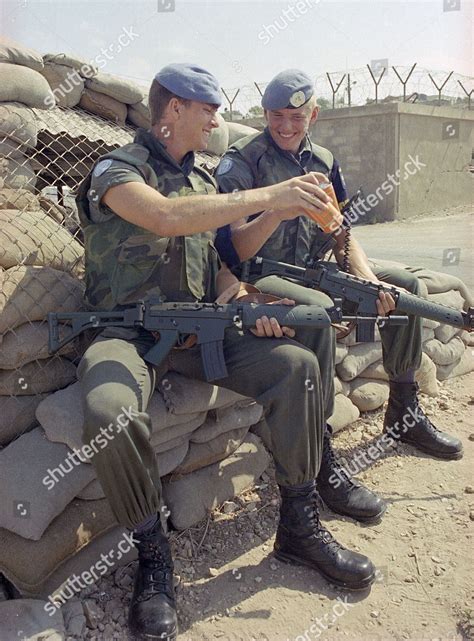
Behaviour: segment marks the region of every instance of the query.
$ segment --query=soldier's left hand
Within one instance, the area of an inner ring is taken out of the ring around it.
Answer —
[[[255,329],[250,330],[256,337],[272,337],[279,338],[286,337],[293,338],[295,335],[295,329],[279,325],[278,321],[274,317],[268,318],[267,316],[263,316],[257,320]],[[295,301],[287,298],[282,299],[268,304],[288,305],[295,305]]]

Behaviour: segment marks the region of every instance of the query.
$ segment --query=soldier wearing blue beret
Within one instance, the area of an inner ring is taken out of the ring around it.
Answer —
[[[135,305],[139,301],[158,296],[169,301],[227,302],[243,295],[250,289],[221,265],[212,240],[219,225],[233,222],[269,207],[286,205],[316,215],[317,180],[312,174],[247,192],[242,200],[216,194],[216,183],[195,161],[194,151],[206,149],[212,130],[217,127],[216,112],[221,100],[218,80],[206,70],[194,64],[172,64],[159,71],[148,93],[152,128],[138,130],[134,142],[103,156],[82,184],[77,202],[85,239],[85,299],[90,310],[113,310]],[[78,368],[84,411],[84,443],[95,447],[91,461],[118,523],[134,531],[139,561],[129,612],[129,625],[135,639],[176,639],[177,623],[171,551],[159,517],[162,504],[160,472],[150,440],[153,427],[146,407],[160,375],[141,358],[158,339],[143,329],[107,328],[86,352]],[[256,399],[265,409],[278,482],[282,490],[282,521],[292,514],[297,528],[281,530],[299,551],[301,536],[314,538],[313,565],[333,582],[354,589],[371,584],[376,570],[368,558],[339,546],[321,526],[312,495],[300,491],[317,473],[321,459],[323,434],[315,400],[320,392],[317,358],[308,350],[289,339],[295,332],[263,316],[252,330],[228,329],[223,340],[229,377],[219,380],[219,385]],[[190,378],[205,379],[198,345],[169,353],[167,367]],[[125,406],[130,421],[106,441],[101,433],[105,425],[113,426]],[[314,394],[306,393],[306,380],[314,381]],[[304,531],[297,523],[304,519]]]
[[[267,125],[264,131],[238,140],[223,157],[216,171],[216,178],[221,192],[231,192],[275,184],[294,176],[301,176],[315,171],[322,182],[332,182],[340,208],[347,202],[347,192],[339,164],[329,150],[312,142],[308,132],[317,119],[319,111],[312,81],[307,74],[297,69],[290,69],[280,73],[271,80],[261,99]],[[408,326],[386,327],[381,330],[384,366],[390,381],[390,396],[384,422],[385,438],[395,430],[396,437],[433,456],[444,459],[453,459],[462,457],[462,446],[460,440],[436,429],[419,406],[415,373],[421,362],[421,320],[411,317]],[[256,255],[300,266],[316,260],[323,235],[316,221],[296,209],[290,214],[268,208],[258,214],[220,229],[217,240],[218,250],[228,265],[236,266]],[[334,359],[335,339],[332,330],[298,331],[296,338],[315,353],[319,364],[323,392],[322,411],[326,428],[322,463],[317,481],[319,493],[324,502],[336,512],[364,522],[379,520],[385,509],[385,503],[373,493],[351,478],[338,461],[331,444],[331,426],[327,423],[334,410]],[[349,264],[351,273],[374,282],[384,281],[419,294],[419,280],[406,270],[382,268],[369,262],[362,248],[352,235],[350,242]],[[292,299],[299,303],[330,305],[330,299],[322,293],[275,276],[260,278],[256,269],[254,274],[250,271],[250,281],[263,291]],[[335,256],[340,265],[344,266],[344,248],[347,237],[346,229],[341,227],[336,235]],[[390,295],[380,294],[379,314],[383,315],[394,309],[394,302]],[[325,192],[319,192],[320,215],[325,209]],[[418,417],[406,426],[406,416]]]

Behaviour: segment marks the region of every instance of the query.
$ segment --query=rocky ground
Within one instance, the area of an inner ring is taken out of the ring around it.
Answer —
[[[223,506],[198,527],[171,535],[176,562],[176,576],[181,634],[178,641],[312,641],[316,639],[365,641],[420,640],[463,641],[474,638],[473,567],[472,546],[474,511],[474,482],[472,470],[474,443],[473,411],[474,401],[474,373],[442,383],[438,398],[423,397],[424,405],[434,422],[458,434],[463,439],[465,454],[461,461],[441,462],[419,454],[410,446],[400,445],[387,453],[358,477],[387,500],[389,507],[380,525],[364,527],[323,510],[323,519],[333,534],[347,546],[369,555],[379,569],[378,579],[369,592],[350,593],[335,589],[313,571],[280,563],[271,555],[277,519],[278,492],[270,469],[254,489]],[[80,599],[62,608],[70,640],[83,639],[90,641],[127,640],[126,617],[136,561],[81,592]],[[365,415],[347,430],[335,436],[335,445],[347,461],[358,451],[366,451],[380,433],[383,414],[377,411]]]

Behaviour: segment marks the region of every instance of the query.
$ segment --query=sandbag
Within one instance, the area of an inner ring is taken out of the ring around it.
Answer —
[[[332,415],[328,420],[328,422],[331,426],[334,433],[335,433],[354,422],[359,418],[360,414],[359,410],[348,397],[342,394],[336,394],[334,401],[334,410]]]
[[[13,44],[10,45],[6,43],[0,43],[0,63],[8,63],[27,67],[36,71],[40,71],[43,67],[43,59],[41,54],[31,49],[24,47],[19,47]]]
[[[16,210],[21,211],[25,210],[32,211],[41,211],[41,207],[39,198],[26,189],[18,189],[4,188],[0,190],[0,210]],[[0,254],[2,251],[0,248]]]
[[[458,291],[465,302],[464,307],[471,306],[474,304],[473,296],[463,281],[459,278],[451,274],[438,272],[423,268],[410,268],[410,272],[412,273],[425,283],[429,294],[444,293],[454,290]]]
[[[139,103],[145,97],[145,91],[132,82],[101,72],[99,72],[96,76],[90,79],[86,80],[86,88],[98,93],[106,95],[122,103],[129,104]]]
[[[436,339],[445,344],[449,342],[460,332],[459,328],[444,324],[440,324],[434,331],[434,335]]]
[[[37,425],[35,414],[36,409],[42,400],[46,398],[46,394],[39,394],[27,396],[0,396],[0,446],[5,446],[15,438],[32,429]]]
[[[47,266],[79,276],[83,270],[83,261],[84,249],[65,228],[59,225],[46,213],[10,210],[1,210],[0,215],[0,266],[8,269],[16,265],[30,265]]]
[[[41,194],[38,195],[38,200],[40,207],[45,213],[59,224],[63,223],[68,216],[68,212],[66,208],[62,206],[45,196]]]
[[[219,124],[219,127],[213,129],[207,146],[206,151],[219,155],[224,154],[228,147],[229,139],[229,134],[226,121],[224,119],[219,113],[216,113],[216,118]]]
[[[210,441],[224,433],[238,428],[249,427],[258,423],[262,416],[263,410],[262,406],[252,401],[247,407],[242,407],[238,405],[209,411],[208,416],[204,424],[195,431],[190,437],[191,442],[198,443],[202,443]]]
[[[50,357],[48,350],[48,327],[47,322],[36,321],[29,323],[25,323],[4,334],[0,351],[0,370],[9,370],[18,368],[34,360],[42,360]],[[58,350],[57,354],[71,358],[79,356],[82,352],[78,339],[67,344]]]
[[[430,396],[437,396],[439,392],[436,376],[436,366],[426,353],[423,351],[420,367],[416,372],[415,377],[420,387],[420,391]],[[388,375],[384,369],[382,359],[368,366],[360,375],[360,379],[372,379],[388,381]]]
[[[362,343],[350,347],[348,356],[341,363],[336,366],[337,374],[343,381],[349,381],[356,377],[371,364],[380,359],[382,355],[381,343]]]
[[[459,336],[455,336],[449,342],[445,344],[436,339],[429,340],[423,345],[423,349],[433,361],[437,365],[450,365],[460,360],[465,350],[465,345]]]
[[[258,130],[252,127],[238,123],[236,123],[229,121],[231,122],[227,122],[227,127],[229,135],[228,145],[229,147],[235,142],[239,140],[244,137],[252,135],[259,132]]]
[[[6,139],[1,141],[0,142],[0,157],[7,158],[19,159],[20,160],[25,158],[22,152],[25,146],[12,140]]]
[[[151,118],[148,106],[142,102],[135,105],[128,105],[128,120],[134,125],[148,130],[151,126]]]
[[[161,478],[173,472],[182,462],[185,459],[189,449],[189,441],[186,440],[183,444],[161,453],[158,453],[156,457],[158,470]]]
[[[75,70],[84,78],[90,78],[98,74],[98,70],[97,66],[83,59],[77,58],[64,53],[60,53],[58,54],[45,54],[43,57],[43,63],[53,63],[65,66]]]
[[[53,443],[47,440],[41,426],[13,441],[0,452],[0,504],[13,506],[13,509],[0,511],[0,527],[16,533],[25,538],[37,541],[55,517],[59,515],[74,498],[78,492],[91,482],[95,476],[94,468],[67,458],[70,451],[64,444]],[[28,510],[28,518],[19,518],[21,510]],[[15,511],[15,505],[20,502],[24,504]]]
[[[79,104],[81,108],[105,119],[109,120],[124,126],[127,115],[127,106],[111,97],[86,88],[83,92]]]
[[[82,447],[82,435],[84,419],[80,382],[78,382],[49,396],[38,406],[36,414],[37,419],[44,429],[49,440],[66,444],[72,449]],[[176,415],[169,412],[166,407],[163,399],[159,392],[155,392],[152,396],[148,405],[147,410],[150,416],[152,425],[152,432],[151,441],[156,445],[160,443],[160,435],[163,434],[164,442],[170,441],[172,430],[176,429],[175,435],[181,435],[192,431],[205,420],[206,412],[196,412],[185,415]],[[180,432],[181,425],[185,431]]]
[[[30,362],[15,370],[0,370],[0,396],[11,395],[19,396],[26,395],[39,394],[56,391],[72,383],[76,378],[76,368],[73,363],[65,358],[55,356],[40,362]]]
[[[66,508],[50,525],[38,541],[29,540],[5,529],[0,529],[0,571],[26,596],[41,596],[46,599],[61,582],[71,577],[74,570],[79,574],[98,560],[96,540],[103,534],[114,528],[116,524],[107,499],[96,501],[85,501],[73,500]],[[104,552],[111,549],[110,544]],[[82,554],[75,555],[83,549]]]
[[[223,460],[177,478],[173,474],[168,482],[163,482],[163,498],[171,513],[170,520],[177,529],[184,529],[193,526],[207,515],[209,511],[215,508],[251,486],[267,467],[270,462],[270,458],[259,438],[250,432],[238,449],[232,454]]]
[[[83,297],[84,285],[79,281],[68,274],[48,267],[26,266],[16,266],[2,272],[3,285],[0,289],[0,335],[28,321],[44,320],[49,312],[65,312],[80,311],[83,306]]]
[[[24,66],[0,63],[0,102],[20,102],[27,106],[42,109],[48,109],[55,106],[55,99],[47,80],[38,72]]]
[[[350,383],[343,381],[341,381],[336,375],[334,378],[334,393],[335,395],[340,394],[340,393],[345,395],[348,396],[350,392]]]
[[[2,188],[25,189],[33,192],[37,181],[36,175],[30,163],[24,155],[13,158],[5,157],[0,157],[0,185]]]
[[[27,148],[32,149],[36,148],[37,144],[37,136],[38,128],[36,118],[34,112],[23,104],[16,102],[7,102],[0,105],[0,138],[6,137]]]
[[[440,365],[436,366],[437,374],[438,379],[442,381],[469,373],[474,370],[474,354],[472,349],[465,349],[461,358],[456,362],[449,365]]]
[[[388,400],[389,394],[389,384],[383,381],[361,379],[351,382],[351,391],[349,397],[353,404],[361,411],[369,411],[374,410],[380,407]]]
[[[342,344],[336,343],[335,359],[334,361],[335,365],[341,363],[348,354],[349,350],[347,346]]]
[[[178,444],[189,441],[190,435],[205,423],[207,412],[200,412],[193,415],[181,415],[175,418],[180,421],[164,429],[157,425],[157,419],[159,420],[155,413],[154,408],[157,398],[155,401],[148,410],[151,416],[154,415],[154,421],[152,418],[153,431],[150,440],[151,446],[156,452],[160,452],[168,450]],[[162,409],[160,402],[160,410]],[[179,441],[176,439],[182,439]]]
[[[57,106],[71,108],[78,105],[84,88],[84,81],[78,73],[70,67],[52,62],[46,62],[41,73],[46,79],[51,88],[53,94],[56,100]]]
[[[188,451],[182,462],[172,469],[174,474],[188,474],[194,471],[222,460],[237,450],[243,441],[248,432],[249,427],[240,427],[222,434],[204,443],[190,442]],[[161,469],[159,466],[160,474],[161,476]]]

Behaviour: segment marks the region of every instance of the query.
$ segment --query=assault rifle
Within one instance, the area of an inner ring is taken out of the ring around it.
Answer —
[[[395,302],[395,311],[399,314],[408,314],[433,320],[470,331],[474,330],[474,308],[470,307],[466,312],[427,300],[389,285],[380,285],[351,275],[339,269],[336,264],[322,261],[311,267],[304,268],[256,256],[251,262],[252,275],[257,274],[261,277],[275,275],[296,281],[304,285],[322,291],[334,299],[342,300],[342,310],[352,313],[357,322],[356,340],[360,342],[369,342],[374,340],[374,329],[377,312],[376,302],[381,291],[391,294]],[[390,315],[382,318],[382,322],[391,319]]]
[[[158,367],[164,360],[172,348],[183,343],[188,336],[195,335],[200,348],[206,379],[210,381],[226,377],[227,373],[223,349],[224,331],[234,325],[244,329],[255,327],[257,319],[263,316],[276,318],[280,325],[294,328],[303,327],[323,328],[328,327],[334,322],[349,320],[364,321],[364,319],[343,315],[340,301],[336,299],[334,306],[329,309],[316,305],[300,305],[296,306],[260,304],[241,301],[227,304],[207,303],[187,303],[163,302],[159,299],[151,299],[121,311],[99,312],[48,313],[49,333],[49,350],[52,354],[87,329],[111,327],[142,328],[151,332],[159,332],[159,339],[144,356],[144,360]],[[408,317],[402,316],[382,319],[393,324],[408,323]],[[369,318],[370,322],[375,323],[379,318]],[[70,326],[61,324],[68,321]]]

